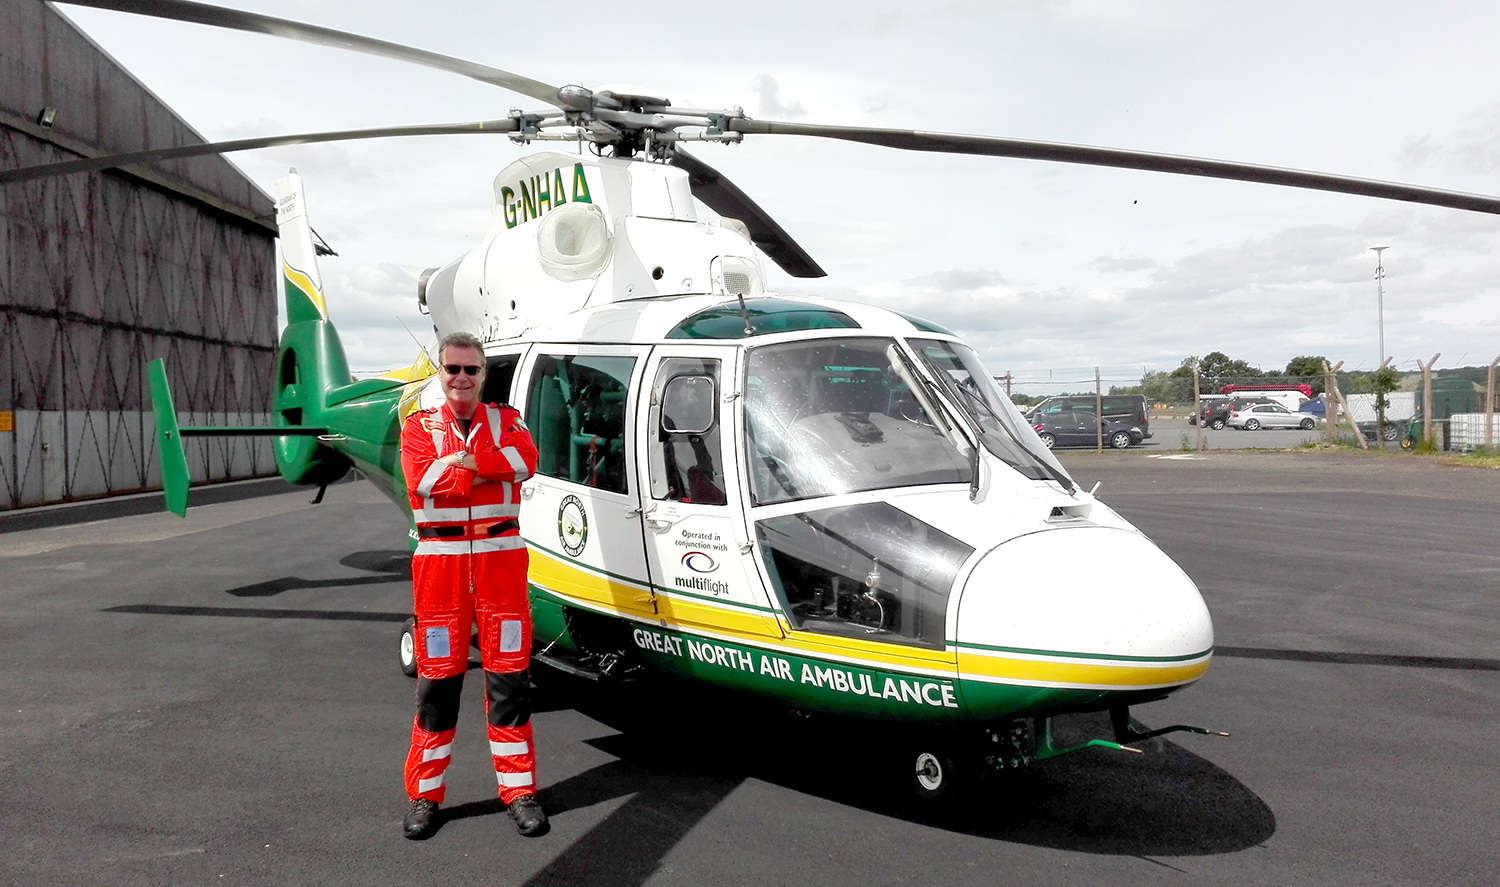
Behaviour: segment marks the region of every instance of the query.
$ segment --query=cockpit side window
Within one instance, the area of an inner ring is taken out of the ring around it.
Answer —
[[[661,362],[652,394],[653,444],[648,451],[651,493],[654,499],[709,505],[723,505],[727,501],[722,464],[719,409],[720,361],[716,359],[690,358],[668,358]]]

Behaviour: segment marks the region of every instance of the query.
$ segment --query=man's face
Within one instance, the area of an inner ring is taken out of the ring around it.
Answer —
[[[457,409],[478,404],[485,376],[485,362],[478,349],[467,346],[448,346],[443,352],[438,370],[442,389],[451,408]],[[469,375],[468,371],[477,367],[477,374]],[[457,371],[450,374],[450,368]]]

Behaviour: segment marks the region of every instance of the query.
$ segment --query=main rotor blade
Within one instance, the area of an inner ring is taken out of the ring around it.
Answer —
[[[812,258],[771,216],[722,174],[679,147],[675,148],[668,161],[687,172],[694,196],[719,214],[738,219],[749,228],[753,242],[787,273],[796,278],[822,278],[827,274]]]
[[[264,34],[400,60],[465,76],[489,84],[503,87],[554,106],[562,107],[558,87],[495,68],[407,46],[309,24],[184,0],[57,0],[57,2]]]
[[[1354,194],[1500,215],[1500,198],[1300,170],[1182,156],[1058,143],[910,130],[806,124],[737,118],[726,121],[726,127],[747,134],[809,135],[907,150],[1019,158],[1162,172],[1279,185],[1330,192]]]
[[[514,118],[458,124],[439,124],[271,136],[155,149],[125,154],[108,155],[29,167],[0,170],[0,183],[21,181],[52,176],[111,168],[151,161],[199,156],[290,145],[407,136],[515,132],[518,124]]]

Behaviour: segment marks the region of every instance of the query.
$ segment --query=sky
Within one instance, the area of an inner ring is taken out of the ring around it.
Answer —
[[[982,134],[1153,151],[1297,168],[1496,195],[1500,190],[1500,5],[1489,2],[1214,2],[1179,0],[956,0],[945,2],[590,3],[249,1],[225,5],[417,46],[558,84],[639,84],[686,107],[743,107],[750,117]],[[1312,353],[1367,371],[1378,364],[1375,242],[1385,242],[1385,351],[1404,372],[1440,353],[1437,368],[1488,363],[1500,355],[1500,217],[1365,198],[1179,176],[1018,160],[921,154],[807,138],[762,135],[735,146],[699,145],[694,151],[765,207],[829,272],[823,280],[792,280],[767,261],[771,290],[861,301],[917,314],[961,332],[990,367],[1040,391],[1074,387],[1095,373],[1118,385],[1215,350],[1270,370]],[[529,150],[500,135],[428,137],[235,153],[230,160],[268,191],[289,166],[303,174],[313,226],[341,254],[321,264],[332,315],[356,369],[376,370],[408,362],[430,325],[416,310],[415,278],[479,243],[488,219],[493,175]],[[210,141],[281,133],[491,119],[535,102],[461,77],[326,47],[65,5],[59,9]]]

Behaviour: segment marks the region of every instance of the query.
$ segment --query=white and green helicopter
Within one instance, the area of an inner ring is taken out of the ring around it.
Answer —
[[[914,792],[939,797],[982,768],[1007,769],[1089,747],[1129,751],[1144,738],[1174,731],[1211,732],[1182,724],[1142,732],[1128,712],[1197,682],[1210,668],[1214,644],[1211,617],[1193,581],[1139,531],[1071,479],[958,335],[925,320],[859,304],[765,292],[763,254],[797,278],[822,276],[815,262],[759,206],[681,146],[684,141],[738,141],[748,134],[812,135],[914,150],[1042,159],[1265,182],[1500,213],[1494,198],[1316,173],[1166,155],[976,136],[758,121],[738,110],[681,109],[640,89],[557,87],[463,60],[294,22],[177,0],[84,0],[86,5],[266,33],[398,58],[501,85],[550,106],[482,123],[283,136],[149,151],[0,173],[0,182],[165,158],[310,142],[448,132],[508,132],[514,140],[572,142],[591,151],[542,151],[511,164],[494,179],[494,212],[481,245],[423,276],[417,296],[438,337],[463,329],[485,341],[489,369],[485,398],[519,407],[539,449],[539,474],[525,485],[521,524],[531,553],[530,586],[538,663],[599,681],[679,679],[751,695],[789,708],[875,719],[899,734]],[[178,428],[161,361],[152,363],[151,383],[169,507],[184,514],[189,478],[180,438],[198,433],[270,435],[281,474],[292,483],[324,486],[356,468],[407,511],[398,455],[401,419],[442,400],[430,347],[408,368],[354,381],[325,302],[300,179],[294,172],[276,185],[287,323],[276,359],[271,428]],[[1130,564],[1131,583],[1057,588],[1042,575],[1056,561]],[[1060,714],[1109,711],[1114,733],[1064,748],[1053,742],[1052,719]],[[401,640],[402,667],[412,669],[409,628]]]

